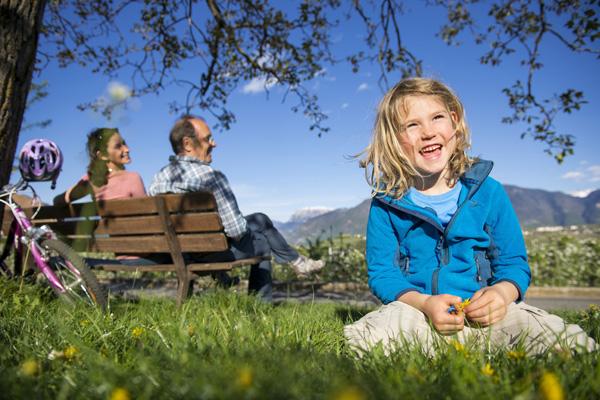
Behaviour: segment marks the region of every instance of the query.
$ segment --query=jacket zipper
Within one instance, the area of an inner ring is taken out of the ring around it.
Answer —
[[[438,254],[440,264],[433,272],[431,286],[433,295],[438,295],[438,279],[441,266],[449,264],[449,254],[446,237],[457,216],[467,203],[468,201],[479,188],[483,180],[481,180],[479,184],[470,190],[462,204],[458,208],[444,229],[434,220],[417,212],[398,205],[387,202],[380,199],[378,199],[391,207],[410,215],[414,216],[424,221],[429,223],[437,229],[441,234],[440,238],[436,246],[436,251]],[[478,277],[480,278],[479,266],[477,266],[478,270]],[[489,176],[489,171],[488,171],[485,176]],[[408,265],[405,261],[405,266]]]
[[[480,255],[476,254],[475,257],[475,262],[477,270],[477,282],[481,282],[482,281],[481,272],[481,262]]]

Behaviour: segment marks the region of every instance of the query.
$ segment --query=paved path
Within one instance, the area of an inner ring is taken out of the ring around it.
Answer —
[[[381,304],[368,290],[366,285],[347,283],[320,283],[301,281],[299,282],[280,282],[275,284],[273,297],[275,303],[290,302],[331,302],[371,308]],[[532,288],[528,292],[525,302],[546,310],[558,310],[562,309],[575,310],[585,309],[591,304],[600,305],[600,288]],[[125,279],[118,279],[104,282],[112,294],[127,298],[146,297],[176,297],[176,281],[171,279],[157,284],[157,282]],[[212,288],[199,288],[196,284],[194,293],[199,294]],[[236,288],[230,289],[245,293],[246,287],[243,283]]]
[[[547,297],[529,297],[525,299],[527,303],[545,310],[580,310],[588,308],[590,304],[600,305],[600,299],[596,298],[581,298]]]

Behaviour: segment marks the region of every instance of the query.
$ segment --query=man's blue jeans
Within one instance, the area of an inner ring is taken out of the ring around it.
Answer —
[[[191,255],[195,261],[211,262],[230,261],[259,256],[265,256],[269,258],[251,266],[249,280],[249,293],[255,294],[267,302],[272,300],[272,273],[271,256],[279,263],[288,263],[297,259],[299,255],[297,251],[289,245],[285,239],[275,227],[269,217],[262,213],[255,213],[244,217],[248,224],[248,230],[244,236],[238,240],[229,239],[230,249],[223,252],[200,256]]]

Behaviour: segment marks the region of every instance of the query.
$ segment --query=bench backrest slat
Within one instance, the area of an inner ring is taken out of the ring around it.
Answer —
[[[131,254],[158,252],[170,252],[155,197],[132,199],[92,202],[60,206],[45,206],[40,209],[33,221],[35,225],[47,224],[63,239],[78,251],[98,251]],[[163,194],[165,207],[168,211],[172,227],[180,244],[182,252],[210,252],[226,250],[228,245],[212,194],[208,193]],[[6,209],[3,224],[3,232],[7,233],[12,214]],[[26,209],[26,214],[31,215],[33,209]]]
[[[113,236],[126,235],[159,234],[164,232],[158,215],[155,216],[140,216],[112,218],[104,218],[100,220],[83,219],[56,221],[57,220],[35,221],[36,225],[46,224],[53,230],[60,233],[65,236],[76,235],[109,235]],[[170,216],[174,228],[177,233],[212,232],[219,232],[223,228],[217,212],[208,212],[206,213],[197,213],[184,215],[178,214]]]
[[[163,235],[157,235],[153,236],[96,238],[89,248],[93,251],[106,252],[112,252],[126,254],[134,254],[158,252],[168,253],[170,250],[167,241]],[[177,235],[182,252],[214,252],[227,250],[228,246],[226,237],[221,233],[209,233],[203,234]]]

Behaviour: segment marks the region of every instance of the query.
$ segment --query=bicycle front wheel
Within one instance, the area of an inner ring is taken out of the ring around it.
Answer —
[[[58,240],[52,239],[45,239],[40,242],[41,247],[46,257],[46,261],[62,285],[65,290],[52,286],[56,294],[64,300],[72,304],[81,303],[85,303],[97,306],[104,310],[107,305],[107,294],[88,265],[74,250],[64,243]]]

